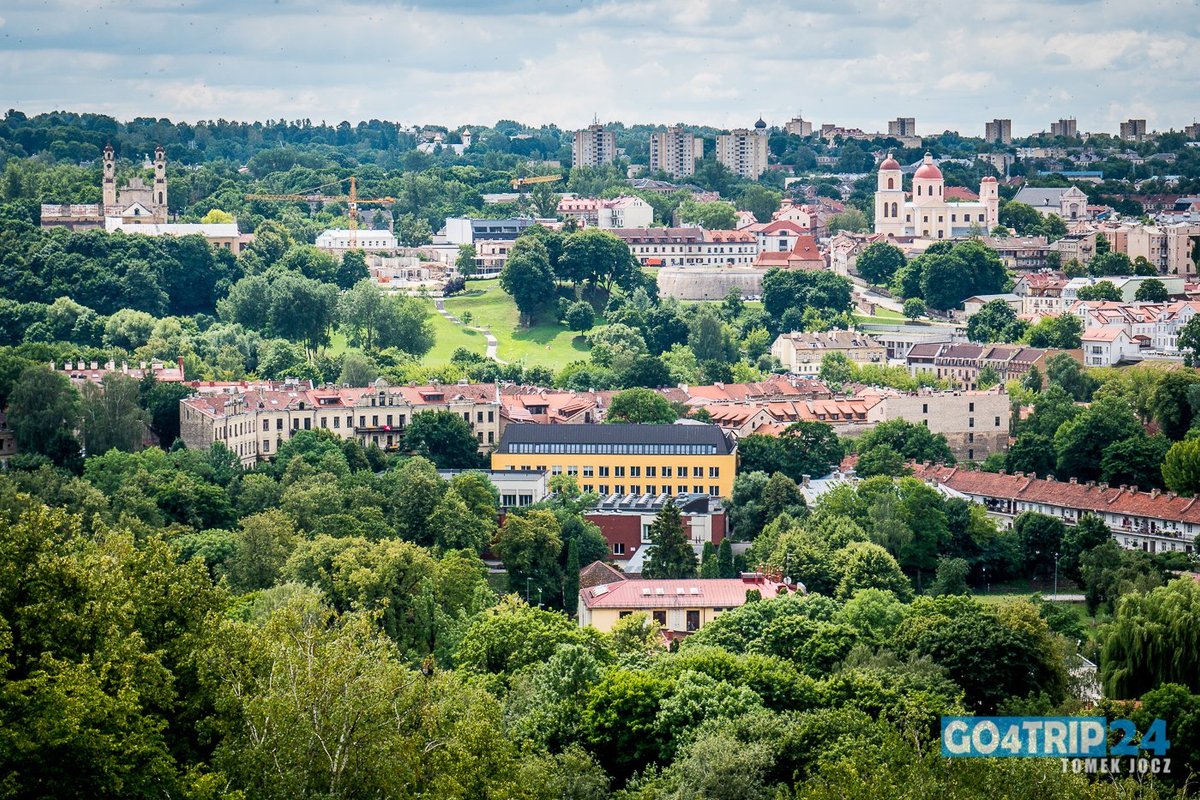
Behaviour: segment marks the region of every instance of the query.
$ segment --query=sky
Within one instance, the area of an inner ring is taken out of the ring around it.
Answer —
[[[179,120],[308,118],[332,123],[377,118],[409,124],[490,125],[500,118],[576,129],[593,121],[743,127],[761,117],[777,126],[799,114],[812,122],[886,131],[887,119],[914,117],[921,135],[953,130],[980,136],[987,119],[1010,118],[1016,136],[1048,129],[1051,121],[1074,115],[1081,130],[1114,132],[1124,118],[1146,118],[1151,129],[1179,129],[1200,116],[1200,17],[1196,0],[1000,0],[971,8],[963,2],[874,0],[414,0],[399,2],[306,0],[5,0],[0,5],[0,107],[32,113],[54,110],[107,113],[122,120],[145,115]]]

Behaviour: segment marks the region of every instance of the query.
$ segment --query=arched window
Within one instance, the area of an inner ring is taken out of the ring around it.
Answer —
[[[887,187],[889,190],[894,189],[894,178],[889,177],[888,180],[888,187]]]
[[[937,188],[938,192],[938,195],[941,196],[942,194],[942,188],[943,188],[940,184]]]
[[[924,188],[920,185],[917,185],[917,193],[919,197],[922,193],[922,188]]]
[[[889,216],[889,205],[886,203],[884,203],[883,210],[883,215],[885,218]]]
[[[897,211],[897,203],[893,202],[891,205],[891,215],[894,217],[898,216]]]

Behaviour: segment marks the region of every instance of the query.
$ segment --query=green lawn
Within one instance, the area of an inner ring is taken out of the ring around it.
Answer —
[[[436,312],[432,300],[427,302],[436,337],[434,348],[424,356],[422,363],[432,366],[439,366],[448,364],[453,353],[457,348],[462,347],[482,355],[486,352],[486,342],[484,336],[480,333],[452,323]]]
[[[513,300],[501,290],[497,281],[473,281],[466,292],[445,299],[445,305],[448,311],[461,318],[463,313],[470,311],[473,325],[489,328],[498,341],[498,358],[507,362],[523,361],[527,365],[545,366],[557,370],[570,362],[587,358],[588,346],[580,334],[568,330],[556,322],[543,322],[526,329],[519,325],[519,315]],[[437,354],[447,359],[457,343],[447,347],[439,327]],[[485,348],[482,335],[474,334],[479,340],[478,352],[483,352]]]

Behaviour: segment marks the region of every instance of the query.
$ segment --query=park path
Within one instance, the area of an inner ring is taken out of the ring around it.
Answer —
[[[465,326],[461,319],[450,313],[446,308],[442,298],[434,298],[435,308],[439,314],[452,323],[480,333],[484,335],[486,344],[485,356],[501,364],[506,364],[507,362],[498,358],[498,339],[485,327]]]

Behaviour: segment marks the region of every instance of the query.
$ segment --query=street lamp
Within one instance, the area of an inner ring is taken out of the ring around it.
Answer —
[[[985,583],[985,594],[990,594],[990,582],[988,582],[987,573],[987,567],[983,565],[982,570],[983,576]]]
[[[526,600],[528,606],[530,603],[530,577],[527,576],[526,583]]]
[[[1058,575],[1058,562],[1060,554],[1056,551],[1054,554],[1054,584],[1053,582],[1054,589],[1053,594],[1056,601],[1058,598],[1057,583]]]
[[[539,608],[540,610],[543,606],[543,602],[542,589],[539,585]]]

